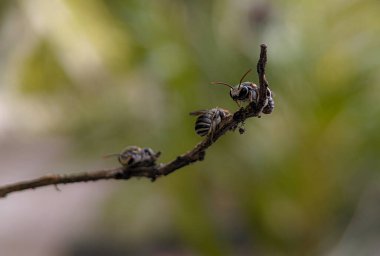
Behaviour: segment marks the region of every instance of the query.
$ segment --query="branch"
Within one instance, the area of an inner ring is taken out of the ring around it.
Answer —
[[[261,48],[259,60],[257,64],[257,72],[259,76],[259,98],[258,105],[263,107],[259,110],[261,111],[265,104],[266,98],[266,92],[269,85],[267,79],[266,81],[265,73],[265,69],[267,61],[267,47],[265,44],[261,44]]]
[[[268,85],[265,75],[265,68],[267,60],[267,46],[262,43],[259,59],[257,65],[257,70],[259,78],[259,99],[257,104],[253,102],[224,119],[212,136],[208,136],[191,150],[179,156],[171,162],[164,164],[157,164],[147,167],[126,167],[124,166],[112,169],[87,172],[81,172],[72,174],[52,175],[47,175],[36,179],[18,182],[0,187],[0,198],[5,196],[12,192],[20,191],[28,189],[33,189],[44,186],[53,185],[92,181],[114,179],[128,179],[132,177],[146,177],[153,181],[159,177],[168,175],[181,168],[190,164],[204,159],[206,150],[228,131],[233,131],[248,118],[253,117],[260,117],[261,112],[264,107],[266,100],[266,92]]]

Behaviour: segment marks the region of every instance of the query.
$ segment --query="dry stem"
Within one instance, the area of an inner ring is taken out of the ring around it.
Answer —
[[[268,85],[265,75],[265,68],[267,60],[267,46],[262,43],[259,60],[257,64],[257,70],[259,78],[259,99],[257,105],[253,102],[244,108],[242,108],[224,120],[218,129],[214,132],[212,137],[208,136],[191,150],[186,153],[179,156],[171,162],[164,164],[159,164],[149,167],[136,167],[132,168],[124,167],[120,167],[113,169],[103,170],[88,172],[80,172],[72,174],[50,175],[43,176],[39,178],[15,183],[0,187],[0,197],[4,197],[12,192],[20,191],[28,189],[33,189],[44,186],[81,182],[83,182],[112,179],[128,179],[132,177],[145,177],[149,178],[153,181],[160,176],[165,176],[181,168],[197,161],[201,161],[204,159],[206,150],[228,131],[235,130],[239,124],[244,122],[247,118],[254,117],[259,117],[266,100],[266,92]]]

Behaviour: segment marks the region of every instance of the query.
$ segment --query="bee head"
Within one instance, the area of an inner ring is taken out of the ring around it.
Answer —
[[[234,87],[226,83],[222,82],[212,82],[212,84],[217,84],[224,85],[230,88],[230,94],[231,98],[235,101],[247,99],[246,98],[249,92],[249,86],[253,83],[249,82],[246,82],[242,83],[242,82],[245,77],[251,70],[250,68],[242,77],[238,85]]]
[[[239,99],[239,95],[240,89],[236,87],[235,88],[231,88],[230,91],[230,97],[235,101],[237,101]]]
[[[231,88],[230,93],[231,98],[235,101],[239,100],[243,100],[247,98],[249,91],[249,87],[246,85],[251,83],[249,82],[245,82],[233,88]]]

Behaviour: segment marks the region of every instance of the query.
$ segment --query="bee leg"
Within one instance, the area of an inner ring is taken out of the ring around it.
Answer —
[[[149,177],[152,183],[153,182],[157,179],[157,178],[159,175],[157,168],[153,168],[153,173],[151,173]]]
[[[253,95],[252,91],[249,91],[249,101],[250,103],[254,101],[253,96]]]
[[[213,138],[214,134],[214,130],[211,126],[210,129],[209,136],[211,140],[211,142],[214,142]]]
[[[216,120],[218,113],[216,112],[214,112],[211,118],[212,121],[210,125],[209,135],[212,142],[214,142],[213,138],[215,129],[216,129],[217,125],[218,125]]]

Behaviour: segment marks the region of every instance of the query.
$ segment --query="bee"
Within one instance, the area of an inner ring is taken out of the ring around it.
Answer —
[[[271,90],[268,87],[267,90],[267,101],[262,111],[265,114],[270,114],[272,113],[275,106],[274,100],[273,99]]]
[[[239,84],[234,87],[226,83],[222,82],[212,82],[212,84],[219,84],[227,86],[230,88],[230,97],[236,102],[239,107],[241,107],[241,102],[247,102],[251,103],[253,102],[257,104],[258,102],[259,93],[259,89],[257,85],[253,83],[248,81],[246,82],[242,82],[243,80],[250,71],[251,73],[251,69],[249,69],[242,77],[240,80]],[[267,100],[261,113],[268,114],[272,113],[272,112],[274,108],[274,102],[271,91],[268,87],[267,90]]]
[[[248,81],[246,82],[242,82],[243,80],[250,71],[251,73],[251,69],[249,69],[242,77],[240,80],[239,84],[235,86],[234,87],[226,83],[222,82],[213,82],[210,84],[218,84],[228,86],[230,89],[230,96],[237,104],[240,108],[242,102],[253,102],[257,103],[258,99],[258,87],[257,85],[253,83]]]
[[[160,155],[162,153],[158,152],[156,153],[150,148],[142,148],[135,146],[130,146],[126,148],[120,153],[118,154],[110,154],[105,156],[106,158],[108,157],[117,156],[120,164],[125,167],[146,167],[155,165],[155,162]]]
[[[202,110],[191,112],[190,115],[194,115],[198,117],[195,123],[195,130],[198,135],[203,137],[204,136],[209,135],[212,137],[217,128],[224,118],[231,115],[228,110],[223,109],[219,108],[212,108],[214,109],[206,110]]]

